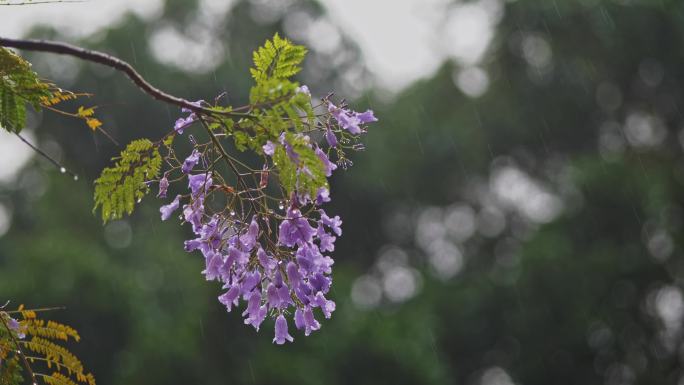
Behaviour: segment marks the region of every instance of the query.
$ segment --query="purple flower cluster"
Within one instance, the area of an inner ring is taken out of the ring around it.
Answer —
[[[378,121],[372,110],[368,110],[362,113],[355,112],[344,108],[335,106],[332,102],[328,102],[328,110],[338,123],[340,127],[355,135],[363,133],[361,124],[365,124]],[[331,144],[329,145],[333,146],[335,145]]]
[[[336,306],[335,302],[327,298],[332,282],[331,272],[334,261],[328,254],[334,251],[336,239],[342,235],[342,221],[339,216],[330,217],[320,206],[331,199],[328,187],[321,187],[313,198],[305,191],[293,191],[283,215],[275,215],[272,210],[261,210],[246,218],[224,213],[213,213],[204,207],[209,193],[223,189],[221,182],[214,186],[214,179],[223,180],[211,172],[196,173],[195,166],[210,163],[195,148],[180,166],[182,173],[187,175],[189,194],[176,196],[174,200],[160,208],[162,221],[169,218],[182,206],[182,218],[191,225],[195,238],[185,241],[185,250],[189,252],[200,250],[205,260],[204,276],[207,280],[221,282],[225,291],[217,298],[230,311],[244,301],[246,305],[243,315],[245,324],[251,325],[258,331],[267,316],[275,320],[275,336],[272,341],[277,344],[294,341],[288,330],[288,317],[292,316],[295,327],[308,335],[321,327],[314,313],[319,313],[329,319]],[[264,155],[273,156],[278,146],[282,146],[288,157],[298,168],[297,173],[310,173],[289,138],[315,152],[328,178],[338,166],[330,160],[326,151],[304,134],[292,136],[284,132],[277,138],[262,145]],[[376,120],[371,110],[359,113],[328,103],[328,110],[340,127],[355,135],[365,131],[362,125]],[[192,112],[188,117],[179,119],[174,128],[178,132],[198,118]],[[333,128],[328,128],[325,136],[329,145],[335,148],[338,144]],[[169,183],[165,175],[160,181],[159,197],[165,197]],[[309,89],[302,85],[296,92],[310,95]],[[262,178],[269,168],[264,163]],[[275,221],[277,231],[270,231]]]

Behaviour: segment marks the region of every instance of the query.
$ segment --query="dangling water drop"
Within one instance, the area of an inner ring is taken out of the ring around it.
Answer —
[[[284,204],[283,202],[279,202],[279,204],[278,208],[281,210],[285,209],[284,208]]]
[[[231,217],[236,215],[235,211],[232,211],[231,209],[230,214]]]
[[[78,181],[79,178],[78,175],[74,175],[73,179],[74,181]]]
[[[61,173],[66,173],[66,169],[65,167],[61,167],[60,170]]]

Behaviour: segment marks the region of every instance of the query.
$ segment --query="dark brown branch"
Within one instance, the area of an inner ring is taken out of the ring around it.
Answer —
[[[148,82],[127,62],[105,53],[97,51],[89,50],[61,42],[41,40],[25,39],[13,39],[0,37],[0,46],[33,51],[47,52],[73,56],[77,58],[111,67],[124,73],[132,80],[134,84],[144,92],[156,99],[170,104],[186,108],[194,112],[209,115],[236,115],[244,117],[244,115],[234,113],[219,111],[213,109],[195,105],[189,101],[164,92],[153,86]]]

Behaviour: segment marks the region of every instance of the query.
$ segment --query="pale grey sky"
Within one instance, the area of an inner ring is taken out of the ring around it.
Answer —
[[[494,27],[501,16],[502,0],[482,0],[466,4],[445,0],[322,0],[335,24],[359,43],[364,53],[369,68],[376,77],[378,86],[394,91],[401,89],[415,80],[432,74],[447,57],[455,58],[467,67],[477,66],[491,39]],[[47,24],[55,26],[68,35],[77,37],[91,34],[108,25],[116,24],[129,10],[144,18],[154,17],[161,10],[162,0],[88,0],[84,2],[35,5],[18,7],[1,7],[0,12],[0,34],[7,36],[20,36],[36,24]],[[221,14],[230,8],[231,0],[201,0],[203,8],[209,10],[206,15]],[[316,25],[320,29],[326,26]],[[199,53],[202,47],[196,47]]]

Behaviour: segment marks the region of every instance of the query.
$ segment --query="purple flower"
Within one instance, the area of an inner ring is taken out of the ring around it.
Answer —
[[[360,127],[361,121],[354,115],[350,115],[346,113],[343,113],[336,117],[340,126],[348,131],[352,134],[360,134],[362,131]]]
[[[283,220],[279,227],[279,232],[278,241],[279,243],[288,247],[292,247],[296,244],[302,244],[310,242],[316,231],[309,223],[307,218],[303,217],[298,209],[289,209],[287,215],[287,219]]]
[[[352,134],[356,135],[362,132],[360,125],[377,121],[372,111],[368,110],[362,113],[355,112],[348,109],[338,107],[331,103],[329,103],[328,110],[338,123],[340,127],[347,130]]]
[[[275,324],[275,336],[273,342],[279,345],[283,345],[286,341],[293,342],[293,338],[290,334],[289,336],[287,321],[282,314],[277,317]]]
[[[230,277],[231,270],[234,266],[236,264],[240,265],[244,263],[246,258],[248,260],[248,254],[244,253],[237,248],[232,245],[228,247],[228,254],[225,260],[224,264],[221,269],[221,275],[226,282]]]
[[[308,87],[309,86],[303,85],[299,87],[298,86],[295,90],[295,93],[301,93],[311,97],[311,93]]]
[[[320,206],[324,203],[329,202],[330,202],[330,193],[328,189],[324,187],[322,187],[317,190],[316,204]]]
[[[243,316],[247,315],[247,317],[244,321],[245,324],[251,325],[258,331],[261,324],[265,318],[267,311],[266,305],[261,306],[261,295],[257,292],[253,292],[249,299],[247,309],[243,312]]]
[[[304,328],[305,327],[304,322],[304,318],[303,311],[301,308],[297,308],[295,311],[294,317],[295,327],[300,330]]]
[[[334,249],[334,244],[336,237],[329,234],[324,230],[323,226],[319,224],[319,226],[317,229],[317,234],[320,241],[320,245],[319,247],[322,252],[328,251],[333,253]]]
[[[242,285],[241,290],[245,298],[249,298],[253,294],[252,291],[259,284],[261,280],[261,274],[257,271],[253,271],[253,272],[245,274]]]
[[[184,162],[181,169],[183,173],[188,174],[195,166],[198,162],[200,158],[200,153],[195,149],[194,149],[190,156],[187,157]]]
[[[311,332],[320,329],[320,324],[315,320],[312,309],[307,306],[303,312],[303,325],[305,329],[305,336],[309,336]]]
[[[191,223],[193,227],[193,231],[197,232],[201,229],[202,225],[202,219],[204,215],[204,207],[202,199],[196,199],[190,203],[183,206],[183,215],[186,222]]]
[[[14,331],[19,339],[21,339],[25,338],[25,333],[22,333],[20,327],[20,323],[15,319],[11,317],[7,317],[9,318],[8,322],[8,326],[10,330]]]
[[[160,180],[159,183],[159,192],[157,196],[159,198],[166,198],[169,185],[169,182],[165,174]]]
[[[267,274],[271,272],[277,267],[277,262],[263,250],[260,245],[257,251],[257,257],[262,267]]]
[[[372,110],[368,110],[362,113],[357,113],[356,116],[359,120],[360,122],[364,124],[378,121],[378,120],[374,115],[373,111]]]
[[[175,121],[174,126],[174,130],[179,134],[183,134],[184,130],[184,128],[188,126],[193,123],[196,119],[196,115],[192,112],[188,117],[184,118],[179,118]]]
[[[240,237],[240,241],[245,251],[251,251],[256,244],[256,240],[259,233],[259,226],[257,222],[257,215],[253,216],[253,217],[251,222],[246,233]]]
[[[271,156],[273,156],[275,151],[275,144],[269,140],[268,140],[265,145],[262,146],[262,148],[265,154]]]
[[[298,164],[299,162],[299,154],[295,151],[294,150],[292,146],[289,142],[284,142],[284,146],[287,154],[289,158],[294,162],[292,163]]]
[[[309,282],[316,293],[320,292],[324,294],[328,292],[332,282],[332,279],[321,273],[317,273],[309,278]]]
[[[298,265],[293,262],[289,262],[287,265],[286,269],[287,277],[292,287],[295,288],[299,285],[302,277],[301,276],[299,272]]]
[[[328,319],[331,317],[331,313],[336,309],[336,305],[334,301],[330,300],[327,300],[321,292],[318,292],[312,302],[318,307],[320,307],[323,312],[326,319]]]
[[[279,141],[284,147],[288,156],[293,162],[293,163],[298,164],[299,162],[299,154],[295,151],[291,144],[291,143],[286,140],[286,132],[282,132],[280,136],[279,137]]]
[[[359,119],[350,111],[346,109],[340,108],[331,103],[328,105],[328,110],[336,120],[341,128],[345,129],[353,134],[358,134],[362,132],[359,126],[360,122],[361,123]]]
[[[160,207],[161,218],[163,222],[164,221],[167,220],[172,214],[173,212],[179,208],[179,205],[181,196],[177,195],[175,199],[170,203],[166,205]]]
[[[320,218],[321,223],[327,226],[332,229],[334,233],[338,236],[342,236],[341,224],[342,226],[342,221],[338,215],[332,218],[328,217],[326,213],[321,209],[319,211],[321,215],[321,220]]]
[[[184,128],[191,124],[197,120],[197,115],[189,109],[184,106],[181,110],[182,113],[189,113],[188,117],[182,118],[177,119],[174,125],[174,130],[179,134],[183,134]],[[195,102],[189,102],[190,104],[195,106],[200,107],[202,102],[205,100],[199,100]]]
[[[207,257],[205,258],[206,266],[205,270],[201,273],[205,275],[207,281],[215,280],[219,275],[219,269],[223,263],[223,259],[221,255],[210,250]]]
[[[328,143],[330,147],[336,147],[338,143],[337,138],[333,131],[331,129],[327,129],[325,135],[326,140]]]
[[[210,172],[206,174],[202,174],[188,175],[188,185],[191,191],[193,196],[197,196],[201,189],[205,186],[211,186],[213,182]]]
[[[338,166],[331,162],[330,161],[327,155],[318,147],[316,147],[315,152],[315,153],[324,165],[325,173],[326,177],[330,177],[332,173],[337,167]]]
[[[227,311],[230,312],[233,306],[238,306],[238,299],[240,291],[238,285],[232,285],[227,292],[219,296],[219,301],[227,307]]]

